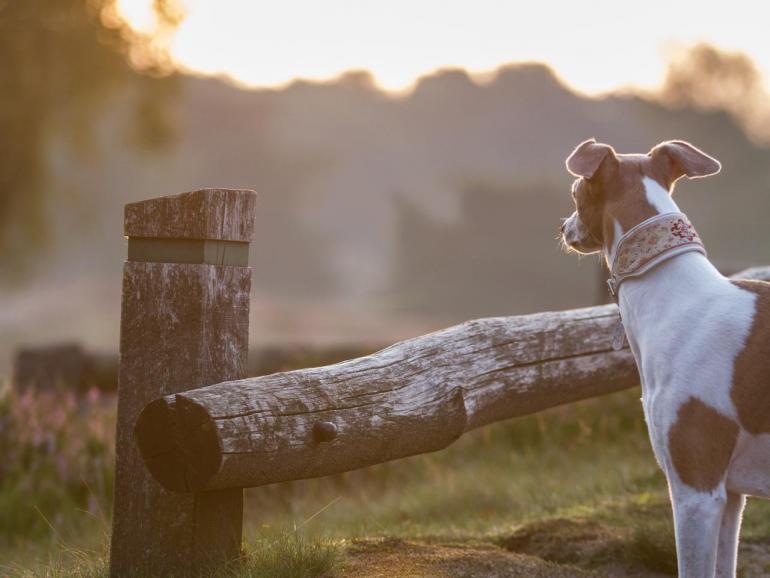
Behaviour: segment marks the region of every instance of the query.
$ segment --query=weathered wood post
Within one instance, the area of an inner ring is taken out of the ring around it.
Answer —
[[[172,493],[162,488],[146,470],[133,436],[135,423],[142,409],[153,399],[187,389],[244,377],[248,345],[250,270],[248,266],[248,244],[252,236],[256,195],[252,190],[207,189],[129,204],[125,208],[125,234],[128,238],[128,258],[124,266],[121,324],[115,486],[110,566],[110,577],[137,576],[187,576],[200,570],[207,562],[219,563],[240,554],[243,498],[241,488],[193,493]]]

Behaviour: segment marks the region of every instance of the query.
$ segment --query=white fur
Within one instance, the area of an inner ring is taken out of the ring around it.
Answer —
[[[655,180],[648,177],[644,177],[643,182],[645,189],[647,199],[650,204],[655,207],[658,213],[679,212],[680,210],[669,192]]]
[[[667,476],[674,513],[680,578],[709,578],[735,575],[738,534],[745,493],[770,497],[770,435],[752,436],[742,431],[725,479],[711,492],[698,491],[683,483],[672,464],[668,446],[668,435],[682,404],[694,397],[739,423],[730,394],[735,360],[745,346],[756,310],[756,294],[736,286],[720,274],[702,253],[689,252],[668,260],[639,278],[628,279],[620,286],[619,305],[630,345],[638,365],[641,378],[643,407],[655,456]],[[661,212],[679,211],[666,190],[651,179],[644,179],[648,201]]]
[[[737,287],[721,275],[701,253],[690,252],[665,262],[641,277],[629,279],[621,285],[619,304],[631,347],[637,361],[641,378],[645,416],[650,424],[653,447],[664,470],[669,467],[661,457],[667,453],[667,433],[676,418],[676,409],[691,397],[695,397],[728,417],[737,421],[737,413],[730,397],[734,362],[744,346],[750,330],[755,309],[756,294]]]
[[[613,219],[613,242],[611,247],[608,253],[607,262],[608,264],[614,262],[619,242],[625,232],[619,222],[615,219]]]
[[[562,232],[566,243],[571,246],[583,246],[589,243],[590,237],[588,230],[583,223],[576,210],[564,223]]]

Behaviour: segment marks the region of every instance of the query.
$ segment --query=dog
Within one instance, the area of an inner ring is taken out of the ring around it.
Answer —
[[[746,495],[770,497],[770,282],[728,280],[711,264],[697,232],[672,198],[674,183],[683,176],[693,179],[714,175],[721,170],[720,162],[685,141],[667,141],[656,146],[647,154],[617,154],[611,146],[591,140],[581,143],[566,160],[567,170],[576,177],[571,190],[576,210],[561,226],[562,241],[570,250],[585,254],[602,252],[610,272],[609,288],[617,303],[626,337],[637,364],[642,384],[642,404],[655,457],[666,476],[673,510],[679,573],[680,578],[735,577],[739,530]]]

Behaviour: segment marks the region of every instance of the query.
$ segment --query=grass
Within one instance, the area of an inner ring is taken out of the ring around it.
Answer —
[[[341,541],[316,537],[307,537],[298,529],[257,533],[245,541],[242,558],[228,568],[214,568],[205,575],[220,578],[311,578],[330,575],[341,565]],[[47,578],[107,578],[109,569],[108,540],[105,540],[99,549],[79,549],[60,543],[47,559],[38,560],[28,566],[15,563],[0,567],[3,576],[10,578],[35,578],[43,576]]]
[[[425,544],[484,544],[504,552],[528,554],[558,565],[571,565],[602,573],[606,565],[619,565],[671,574],[676,572],[672,523],[665,482],[652,456],[636,390],[557,408],[471,432],[446,450],[320,479],[291,482],[247,490],[244,529],[248,538],[242,563],[217,574],[231,578],[265,576],[281,578],[344,575],[349,556],[375,555],[380,542],[396,552],[403,540]],[[0,481],[0,575],[18,576],[85,577],[105,576],[107,564],[106,538],[109,528],[114,400],[93,399],[87,404],[65,397],[23,397],[4,389],[0,398],[1,450],[14,447],[19,464],[3,462],[4,474]],[[751,501],[745,515],[743,540],[757,544],[770,541],[770,502]],[[65,417],[43,418],[62,407]],[[365,555],[354,545],[366,541]]]
[[[660,516],[658,520],[643,520],[635,522],[632,535],[625,552],[626,557],[632,562],[641,564],[652,570],[671,575],[675,575],[677,571],[677,562],[673,523],[668,517]]]
[[[243,562],[228,575],[231,578],[310,578],[329,575],[341,565],[341,542],[321,537],[308,538],[301,530],[295,529],[271,533],[262,533],[247,539]]]
[[[44,576],[48,578],[102,578],[108,576],[108,555],[105,550],[97,551],[71,548],[62,544],[55,553],[51,554],[47,560],[40,560],[31,565],[23,565],[16,563],[3,567],[3,575],[12,578],[38,578]]]

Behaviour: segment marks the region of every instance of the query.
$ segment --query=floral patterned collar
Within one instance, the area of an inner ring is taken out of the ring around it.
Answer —
[[[616,302],[620,284],[626,279],[640,276],[665,261],[685,252],[696,251],[706,255],[705,247],[687,216],[677,211],[654,216],[638,224],[623,235],[618,242],[614,258],[610,266],[611,275],[607,282],[610,293]]]

